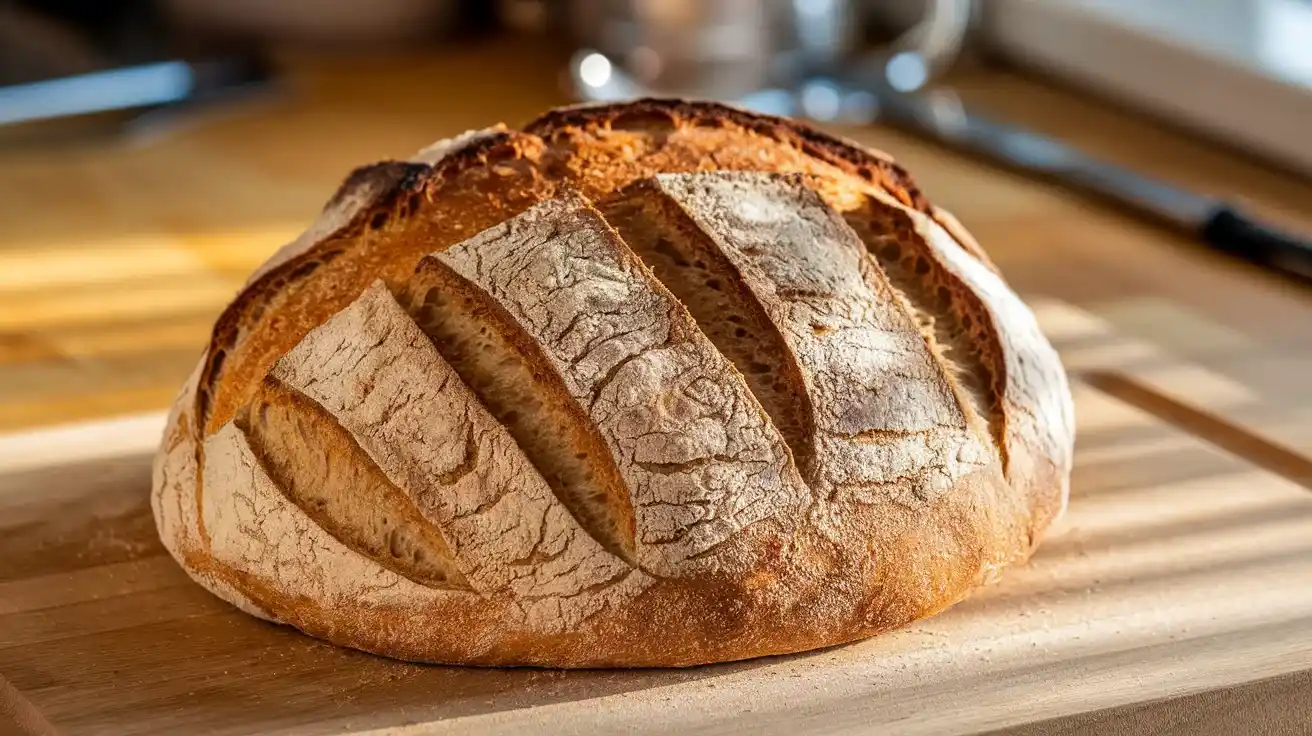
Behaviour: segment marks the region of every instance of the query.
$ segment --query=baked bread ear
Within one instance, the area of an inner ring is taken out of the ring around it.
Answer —
[[[175,404],[156,463],[152,503],[162,541],[193,579],[246,611],[346,646],[404,659],[447,663],[579,667],[680,666],[807,650],[870,636],[943,609],[1029,554],[1064,507],[1072,455],[1073,409],[1063,369],[1029,311],[955,219],[930,205],[891,159],[795,123],[709,103],[645,100],[556,110],[520,130],[488,129],[436,144],[410,161],[375,164],[351,175],[313,228],[262,266],[216,323],[211,344]]]

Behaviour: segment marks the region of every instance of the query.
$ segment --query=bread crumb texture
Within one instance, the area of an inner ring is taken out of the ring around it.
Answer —
[[[244,610],[342,645],[402,659],[459,664],[582,667],[682,666],[809,650],[871,636],[945,608],[1030,554],[1066,502],[1073,441],[1073,408],[1063,368],[1028,309],[958,222],[932,206],[891,158],[799,124],[710,103],[644,100],[555,110],[519,130],[496,127],[437,142],[407,161],[376,164],[354,171],[312,226],[260,268],[218,320],[208,349],[175,403],[155,464],[152,508],[165,547],[200,585]]]

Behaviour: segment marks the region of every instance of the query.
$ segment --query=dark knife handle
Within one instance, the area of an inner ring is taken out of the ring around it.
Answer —
[[[1220,206],[1212,213],[1201,229],[1201,235],[1205,242],[1218,249],[1261,266],[1278,270],[1305,283],[1312,283],[1312,242],[1277,230],[1254,220],[1230,206]]]

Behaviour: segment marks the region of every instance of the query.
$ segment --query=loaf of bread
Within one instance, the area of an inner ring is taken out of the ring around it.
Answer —
[[[215,324],[209,347],[175,404],[154,470],[153,509],[163,544],[198,583],[244,610],[335,643],[401,659],[448,663],[574,667],[680,666],[807,650],[868,637],[942,610],[1030,554],[1065,504],[1073,445],[1073,403],[1061,364],[1028,310],[978,245],[949,214],[931,205],[892,159],[796,123],[706,102],[643,101],[553,110],[519,131],[496,127],[440,142],[411,159],[367,166],[351,174],[315,224],[258,270]]]

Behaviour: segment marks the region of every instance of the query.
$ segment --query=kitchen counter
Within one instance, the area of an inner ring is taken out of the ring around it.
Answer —
[[[188,731],[232,723],[232,714],[274,709],[253,731],[319,723],[316,732],[392,727],[415,720],[379,715],[436,688],[450,688],[451,710],[428,702],[414,719],[470,718],[469,733],[512,726],[521,706],[606,721],[607,708],[660,709],[643,691],[682,693],[707,674],[565,677],[547,673],[501,680],[492,674],[421,668],[332,651],[297,635],[237,616],[190,584],[159,548],[141,501],[157,419],[196,362],[211,322],[255,266],[304,227],[354,165],[408,155],[434,140],[500,121],[515,125],[566,99],[557,84],[559,53],[513,39],[423,55],[338,59],[292,56],[286,93],[204,114],[152,137],[54,150],[0,150],[0,433],[0,508],[0,629],[0,673],[55,724],[120,733],[111,723]],[[1100,571],[1059,601],[1089,600],[1089,617],[1122,615],[1128,603],[1095,596],[1101,585],[1181,600],[1207,600],[1207,576],[1289,592],[1289,597],[1255,600],[1280,614],[1235,613],[1235,627],[1200,630],[1196,622],[1126,633],[1158,647],[1114,665],[1081,651],[1084,662],[1032,673],[987,697],[1023,700],[1043,691],[1021,721],[995,715],[957,722],[955,733],[1005,727],[1027,734],[1135,726],[1156,733],[1241,733],[1257,719],[1289,729],[1309,721],[1312,564],[1312,397],[1305,378],[1312,363],[1312,291],[1209,252],[1183,238],[1067,192],[955,156],[920,140],[877,127],[834,131],[891,153],[909,169],[932,200],[954,212],[987,248],[1010,282],[1032,303],[1075,378],[1081,442],[1073,485],[1072,517],[1019,580],[1038,589],[1072,558],[1113,550],[1120,583]],[[953,80],[967,102],[1072,142],[1083,149],[1199,190],[1240,197],[1262,216],[1312,233],[1312,185],[1096,102],[997,70],[963,70]],[[972,611],[1024,606],[1004,585],[905,636],[948,637],[981,623]],[[1176,595],[1174,573],[1136,568],[1142,539],[1168,541],[1196,587]],[[781,678],[828,664],[870,675],[858,647],[761,666]],[[149,654],[154,635],[204,649],[217,669],[199,674]],[[114,706],[119,667],[171,674],[132,692],[133,710]],[[273,706],[225,679],[228,666],[245,668],[281,695]],[[1183,675],[1192,650],[1171,645],[1192,626],[1215,679]],[[1085,697],[1078,687],[1050,695],[1052,676],[1104,676],[1107,696]],[[222,652],[222,641],[276,648],[283,660],[248,661]],[[731,690],[750,666],[707,671]],[[120,528],[95,521],[98,503],[113,505]],[[211,697],[218,715],[197,718],[193,697]],[[586,693],[612,705],[571,712]],[[924,698],[929,711],[956,697],[948,691]],[[1255,507],[1235,510],[1235,495],[1251,494]],[[1012,633],[1033,637],[1017,611]],[[331,701],[331,718],[305,705]],[[308,679],[277,679],[280,665]],[[121,659],[93,662],[98,646]],[[928,667],[904,652],[901,667]],[[840,718],[827,724],[840,731],[858,722]],[[95,677],[83,682],[74,670],[84,665]],[[1156,512],[1176,526],[1152,527]],[[993,683],[982,663],[971,675]],[[774,692],[756,682],[746,692]]]

